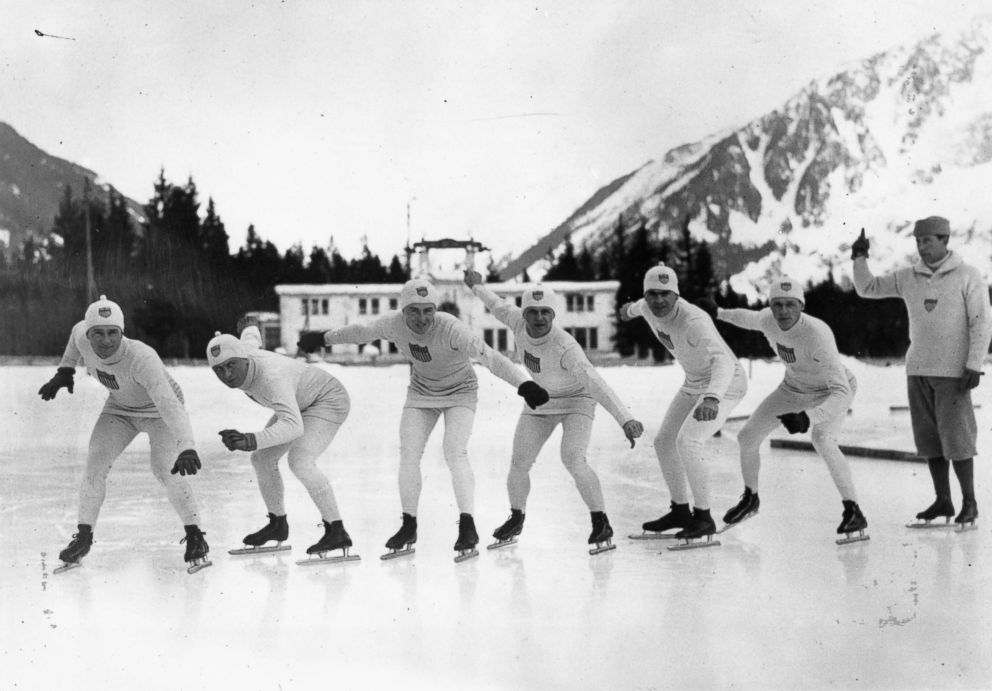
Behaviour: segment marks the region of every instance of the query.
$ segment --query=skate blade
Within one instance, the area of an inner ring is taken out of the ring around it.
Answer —
[[[473,549],[469,550],[460,550],[458,555],[454,559],[454,563],[460,563],[471,559],[479,556],[479,553],[477,549]]]
[[[955,524],[957,525],[956,532],[966,532],[978,529],[977,521],[970,521],[970,522],[959,524]]]
[[[330,557],[325,557],[323,553],[316,553],[307,559],[296,561],[296,564],[301,566],[320,565],[326,565],[349,562],[360,561],[361,559],[360,555],[355,555],[345,554],[340,556]]]
[[[61,566],[54,568],[52,574],[60,574],[65,572],[82,566],[82,562],[72,562],[68,563],[65,563]]]
[[[680,539],[679,544],[674,545],[667,547],[667,551],[682,551],[687,550],[721,546],[721,541],[712,539],[712,534],[704,540],[701,538]]]
[[[380,556],[380,559],[384,561],[398,558],[414,554],[416,549],[408,547],[404,549],[394,550]]]
[[[494,550],[499,549],[517,544],[517,540],[515,536],[506,540],[499,540],[487,546],[487,550]]]
[[[846,537],[838,539],[835,541],[837,545],[843,545],[850,544],[863,541],[867,541],[870,539],[870,535],[865,535],[863,532],[858,535],[854,535],[849,532]]]
[[[596,555],[616,549],[616,545],[614,545],[609,540],[605,543],[597,543],[596,547],[589,550],[589,554],[592,556]]]
[[[645,541],[666,540],[675,539],[675,533],[667,533],[646,531],[641,534],[629,534],[628,537],[630,540],[641,541]]]
[[[758,510],[753,512],[749,513],[737,521],[733,523],[727,523],[720,529],[715,534],[721,534],[728,531],[755,516],[760,512]]]
[[[956,529],[959,525],[950,522],[940,523],[935,523],[931,521],[922,521],[918,522],[905,524],[907,528],[914,529],[930,530],[935,529]]]
[[[247,547],[229,550],[227,554],[236,556],[247,555],[256,555],[281,552],[291,550],[291,545],[286,545],[279,543],[278,545],[270,546]]]
[[[205,559],[201,561],[193,562],[187,569],[187,574],[194,574],[205,568],[212,566],[212,562]]]

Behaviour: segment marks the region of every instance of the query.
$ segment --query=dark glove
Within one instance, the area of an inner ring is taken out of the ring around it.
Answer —
[[[695,305],[700,308],[708,314],[712,320],[717,321],[717,315],[718,305],[713,299],[707,296],[708,297],[702,297],[695,301]]]
[[[977,387],[980,382],[980,378],[983,374],[982,372],[966,368],[959,381],[959,389],[962,391],[966,391]]]
[[[787,430],[790,434],[805,433],[810,428],[810,421],[808,415],[804,410],[797,413],[788,413],[777,416]]]
[[[171,474],[179,474],[183,476],[188,475],[195,475],[201,467],[201,462],[196,451],[192,449],[187,449],[180,453],[171,471]]]
[[[315,352],[320,348],[325,346],[324,337],[323,332],[307,332],[302,334],[297,344],[299,350],[307,354]]]
[[[535,409],[549,401],[549,395],[545,389],[532,380],[529,380],[522,383],[518,388],[517,392],[531,409]]]
[[[244,433],[234,430],[223,430],[219,433],[226,448],[231,451],[239,450],[249,452],[257,449],[257,445],[254,433]]]
[[[260,327],[259,319],[255,316],[246,314],[239,319],[236,326],[236,333],[239,337],[243,331],[250,326]]]
[[[71,395],[74,389],[74,375],[75,369],[71,367],[59,367],[54,377],[40,388],[38,393],[44,401],[52,400],[56,397],[57,391],[61,388],[66,388]]]
[[[852,260],[862,256],[867,258],[869,253],[868,252],[870,244],[869,240],[866,238],[864,229],[862,228],[859,236],[852,245],[851,250],[851,254]]]

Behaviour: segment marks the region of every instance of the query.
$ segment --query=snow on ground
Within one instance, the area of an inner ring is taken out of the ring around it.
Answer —
[[[625,538],[669,503],[650,442],[682,374],[677,367],[613,367],[600,370],[646,425],[646,437],[631,451],[614,421],[600,409],[588,457],[601,476],[618,550],[595,557],[587,555],[588,515],[558,457],[556,433],[535,466],[527,522],[520,544],[459,565],[452,562],[457,516],[437,430],[425,453],[419,542],[413,558],[382,563],[383,542],[398,527],[397,430],[408,368],[324,366],[341,379],[352,394],[352,415],[320,464],[332,478],[360,563],[306,568],[294,565],[320,533],[318,516],[298,482],[285,473],[293,555],[232,558],[225,553],[266,520],[247,456],[225,451],[216,432],[227,427],[250,429],[263,425],[269,413],[217,382],[205,366],[172,369],[186,395],[205,468],[194,480],[215,565],[191,577],[184,571],[181,527],[147,469],[147,444],[139,439],[113,468],[93,550],[81,568],[54,577],[58,554],[75,528],[78,484],[88,437],[105,395],[94,381],[78,376],[75,393],[44,404],[35,393],[54,367],[0,367],[3,483],[0,487],[0,666],[4,689],[205,689],[418,688],[529,689],[794,688],[986,688],[992,686],[992,663],[985,649],[991,633],[988,517],[971,533],[908,531],[903,524],[930,501],[930,483],[924,464],[851,458],[872,540],[839,548],[834,541],[841,505],[824,466],[813,454],[764,448],[760,515],[723,536],[720,548],[674,553]],[[480,402],[470,453],[477,480],[476,518],[484,542],[508,512],[504,483],[519,400],[510,388],[480,369]],[[910,448],[907,414],[887,409],[905,403],[904,371],[849,361],[861,385],[842,442]],[[742,491],[733,432],[741,423],[730,423],[709,449],[715,515],[722,515]],[[750,394],[734,414],[747,413],[781,379],[781,364],[752,362]],[[986,379],[979,391],[980,453],[989,454],[992,389]],[[978,457],[978,505],[990,512],[988,460]]]

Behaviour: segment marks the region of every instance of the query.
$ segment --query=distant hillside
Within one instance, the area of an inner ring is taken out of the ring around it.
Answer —
[[[23,137],[10,125],[0,121],[0,252],[9,253],[11,249],[17,250],[27,237],[45,238],[50,230],[66,185],[71,186],[74,195],[81,195],[85,179],[89,179],[95,193],[105,195],[110,186],[100,181],[96,173],[76,164],[48,154]],[[136,219],[142,217],[142,205],[128,198],[128,205]]]

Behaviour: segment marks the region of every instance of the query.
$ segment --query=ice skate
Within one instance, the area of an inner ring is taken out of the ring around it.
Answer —
[[[955,524],[957,524],[959,531],[977,529],[977,521],[978,515],[977,502],[973,496],[969,497],[967,496],[963,499],[961,511],[955,519]]]
[[[955,512],[951,498],[948,496],[938,496],[933,504],[929,507],[916,515],[917,523],[906,524],[908,528],[917,529],[952,528],[957,527],[950,522]],[[934,523],[934,518],[945,517],[944,523]]]
[[[676,533],[675,537],[679,540],[678,544],[668,547],[669,551],[674,551],[721,546],[720,541],[712,539],[716,532],[716,526],[708,509],[701,509],[697,507],[693,512],[691,525]]]
[[[386,543],[386,547],[391,551],[381,556],[382,561],[413,554],[415,551],[413,547],[417,540],[417,521],[416,517],[405,513],[402,516],[402,525],[398,532],[391,537]]]
[[[592,512],[592,530],[588,540],[588,544],[595,544],[594,548],[589,550],[589,555],[596,555],[608,551],[616,549],[616,546],[612,544],[613,531],[605,512]]]
[[[232,555],[264,554],[291,550],[291,546],[282,544],[288,537],[288,524],[286,515],[278,516],[269,512],[268,517],[269,523],[258,531],[243,538],[244,548],[232,549],[228,553]],[[265,545],[271,541],[276,541],[276,545]]]
[[[457,563],[479,556],[476,546],[480,540],[476,530],[473,517],[470,514],[462,513],[459,518],[459,533],[454,548],[458,553],[454,560]]]
[[[325,521],[322,522],[325,532],[319,541],[306,550],[310,558],[295,562],[299,565],[311,565],[340,563],[360,560],[360,555],[350,555],[349,550],[353,544],[351,539],[340,520],[336,520],[329,523]],[[342,555],[331,557],[324,556],[328,553],[338,549],[342,550]]]
[[[753,517],[759,513],[760,501],[758,494],[753,492],[750,488],[745,487],[745,491],[741,496],[739,503],[727,511],[723,519],[725,525],[716,534],[720,534]]]
[[[209,551],[209,547],[204,538],[205,534],[195,525],[185,526],[186,535],[179,543],[186,543],[184,559],[189,565],[187,569],[188,574],[192,574],[212,565],[212,562],[207,559],[207,555]]]
[[[81,560],[89,553],[93,540],[93,536],[91,527],[87,525],[79,524],[77,533],[73,535],[69,545],[59,553],[59,557],[63,564],[53,570],[53,574],[59,574],[64,572],[81,566]]]
[[[688,527],[693,519],[689,504],[677,504],[673,500],[670,504],[670,512],[659,518],[642,524],[643,534],[629,534],[629,539],[637,540],[674,539],[676,534],[663,532],[674,529],[682,529]]]
[[[856,502],[849,500],[843,500],[844,509],[841,522],[836,531],[839,534],[845,534],[846,537],[836,540],[836,544],[841,545],[868,540],[871,536],[865,535],[864,531],[867,527],[867,521]],[[859,535],[852,535],[855,531]]]
[[[487,548],[491,550],[513,545],[517,542],[516,538],[521,534],[524,521],[525,515],[521,510],[515,509],[511,509],[511,515],[501,526],[494,531],[493,536],[498,541],[487,546]]]

